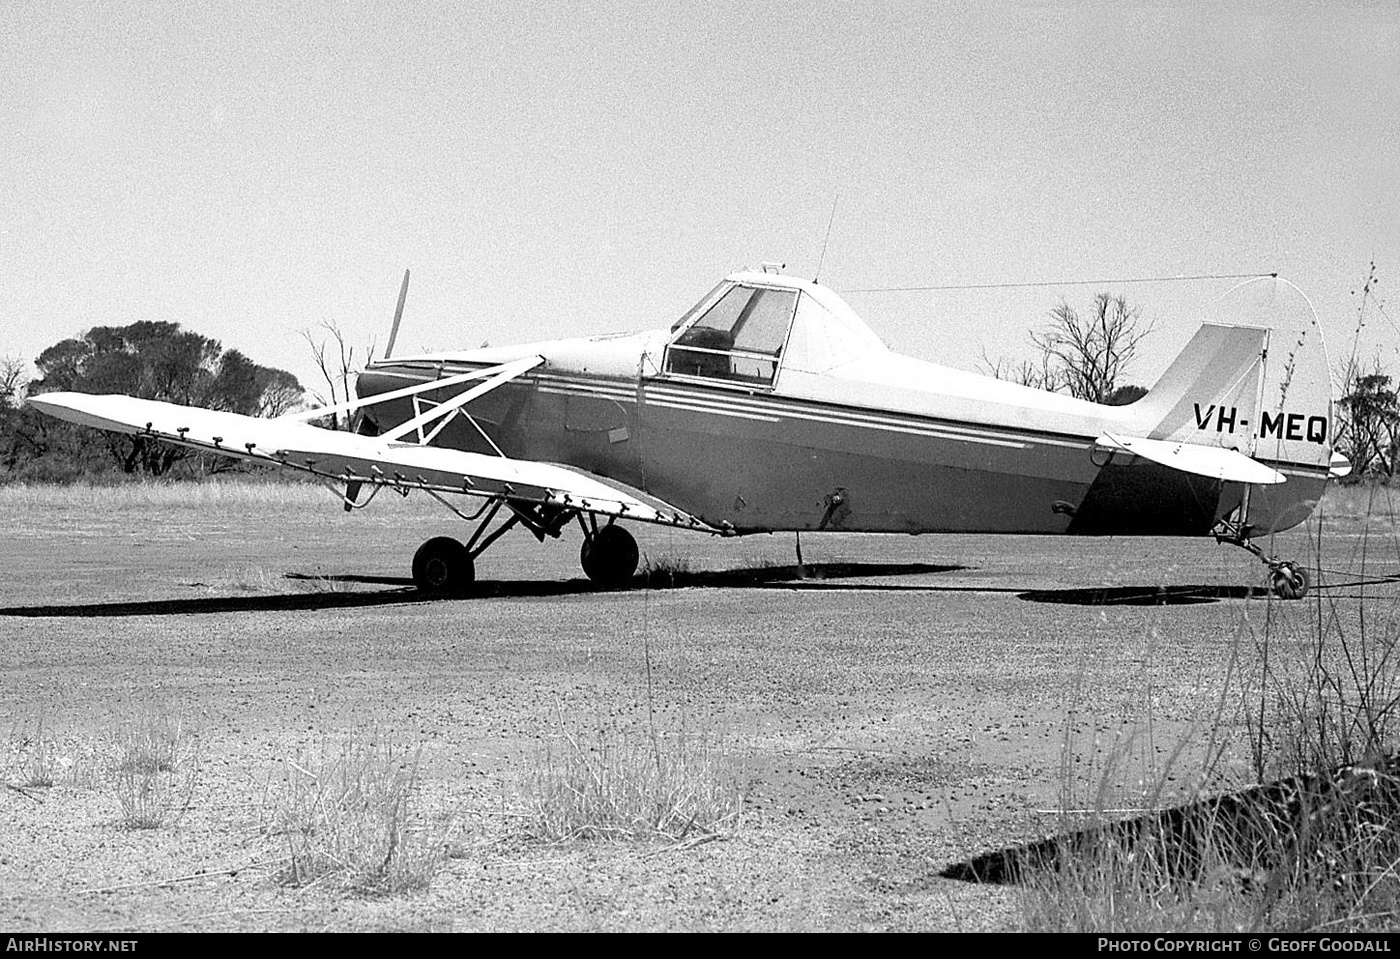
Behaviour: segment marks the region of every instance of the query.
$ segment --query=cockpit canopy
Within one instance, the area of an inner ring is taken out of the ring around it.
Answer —
[[[671,373],[729,379],[759,385],[771,385],[776,378],[779,357],[786,340],[798,297],[797,291],[738,285],[732,285],[671,342],[665,370]]]
[[[884,345],[838,296],[826,289],[791,277],[762,273],[742,273],[729,276],[673,325],[664,366],[666,374],[722,381],[752,388],[774,388],[782,368],[821,373],[875,350],[884,351]]]

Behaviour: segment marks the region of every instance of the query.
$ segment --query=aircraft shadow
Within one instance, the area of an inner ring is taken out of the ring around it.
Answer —
[[[640,572],[628,588],[673,589],[697,587],[811,589],[842,589],[863,588],[881,590],[902,590],[911,587],[886,584],[854,584],[826,581],[881,577],[908,576],[954,572],[967,568],[963,566],[914,563],[839,563],[824,563],[763,566],[717,571],[660,570]]]
[[[366,592],[327,592],[136,601],[122,601],[80,604],[63,604],[0,608],[0,617],[93,617],[175,616],[213,613],[298,611],[381,606],[430,601],[435,598],[419,594],[415,589]]]
[[[789,588],[821,585],[824,581],[878,577],[910,576],[961,571],[965,566],[913,563],[821,563],[803,565],[770,565],[717,571],[665,570],[641,570],[623,589],[662,589],[704,587],[736,587],[773,585]],[[550,592],[558,591],[566,594],[599,590],[583,581],[539,583],[482,580],[475,584],[474,595],[517,595],[516,590],[525,590],[527,595],[536,585]],[[305,582],[346,583],[413,587],[412,578],[348,574],[342,575],[316,575],[289,572],[284,578]]]
[[[1097,606],[1120,605],[1126,606],[1190,605],[1216,602],[1227,599],[1266,598],[1269,594],[1268,589],[1239,585],[1174,585],[1106,587],[1029,590],[1018,593],[1018,598],[1029,602]]]
[[[869,577],[901,576],[956,571],[965,567],[920,564],[829,563],[820,564],[769,566],[719,571],[671,571],[638,575],[631,584],[608,591],[583,578],[565,581],[478,580],[467,595],[429,595],[418,592],[410,578],[353,574],[315,575],[288,573],[285,579],[324,586],[314,591],[287,594],[203,597],[160,600],[38,605],[0,608],[0,617],[105,617],[172,616],[216,613],[309,611],[496,598],[544,598],[605,592],[650,589],[717,588],[854,589],[862,586],[824,582]],[[376,585],[390,588],[371,591],[336,591],[339,585]],[[867,584],[864,588],[897,590],[911,587]]]
[[[284,578],[321,587],[306,592],[268,595],[218,596],[160,600],[0,607],[0,617],[103,617],[158,616],[240,612],[290,612],[498,598],[546,598],[606,592],[700,588],[917,592],[1015,593],[1020,600],[1043,603],[1094,606],[1117,605],[1186,605],[1216,602],[1226,599],[1266,598],[1266,589],[1234,585],[1133,586],[1029,590],[997,586],[850,582],[864,578],[903,577],[963,571],[965,566],[916,563],[819,563],[802,565],[769,565],[717,571],[657,570],[639,572],[632,582],[622,587],[600,587],[583,578],[564,581],[478,580],[467,595],[428,595],[417,592],[411,578],[354,574],[314,575],[288,572]],[[388,587],[380,590],[337,590],[342,585]]]
[[[1338,829],[1350,828],[1364,834],[1369,829],[1388,828],[1400,811],[1400,790],[1395,787],[1395,774],[1400,772],[1400,755],[1392,754],[1376,762],[1376,767],[1341,767],[1321,775],[1297,776],[1121,820],[1104,822],[1037,841],[993,851],[947,866],[937,874],[942,878],[981,884],[1018,885],[1036,881],[1036,877],[1063,869],[1074,862],[1131,861],[1138,851],[1167,878],[1177,881],[1196,881],[1207,871],[1231,875],[1245,884],[1279,866],[1289,855],[1297,856],[1300,844],[1339,841]]]

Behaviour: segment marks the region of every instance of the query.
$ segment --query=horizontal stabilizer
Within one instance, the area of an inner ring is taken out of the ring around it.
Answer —
[[[1283,474],[1235,450],[1218,447],[1142,438],[1123,438],[1105,432],[1096,441],[1096,447],[1129,453],[1171,468],[1224,481],[1263,485],[1272,485],[1285,482],[1286,478]]]
[[[265,419],[126,396],[55,392],[28,398],[31,406],[63,420],[114,431],[150,437],[224,455],[264,462],[344,483],[386,486],[401,490],[418,489],[535,504],[715,533],[721,531],[665,503],[647,504],[625,490],[559,465],[389,440],[276,419]]]

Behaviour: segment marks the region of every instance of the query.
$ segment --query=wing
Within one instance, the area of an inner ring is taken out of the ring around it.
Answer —
[[[371,437],[316,427],[291,418],[265,419],[126,396],[55,392],[29,398],[28,402],[43,412],[68,421],[112,431],[148,436],[197,449],[271,464],[342,482],[515,501],[715,533],[724,532],[664,503],[648,504],[625,490],[563,466],[398,441],[393,438],[426,425],[415,420],[385,436]],[[433,408],[432,413],[445,418],[464,403],[466,393],[479,395],[480,386]],[[440,389],[444,380],[425,385]]]
[[[1259,485],[1271,485],[1285,482],[1286,478],[1283,474],[1235,450],[1187,443],[1139,438],[1122,438],[1106,432],[1096,440],[1096,447],[1129,453],[1168,467],[1221,480]]]

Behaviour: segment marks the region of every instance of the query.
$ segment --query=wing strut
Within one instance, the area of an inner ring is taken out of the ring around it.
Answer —
[[[438,389],[446,388],[489,377],[493,377],[509,371],[511,379],[545,362],[543,357],[535,356],[512,362],[476,370],[383,393],[368,398],[351,400],[333,405],[289,413],[275,419],[276,422],[306,422],[326,416],[354,411],[358,409]]]
[[[544,362],[544,357],[535,356],[490,368],[496,373],[483,383],[433,407],[379,437],[387,442],[395,441],[412,432],[419,431],[419,443],[425,443],[436,434],[436,430],[425,439],[422,433],[422,426],[453,413],[468,402],[500,386]]]

